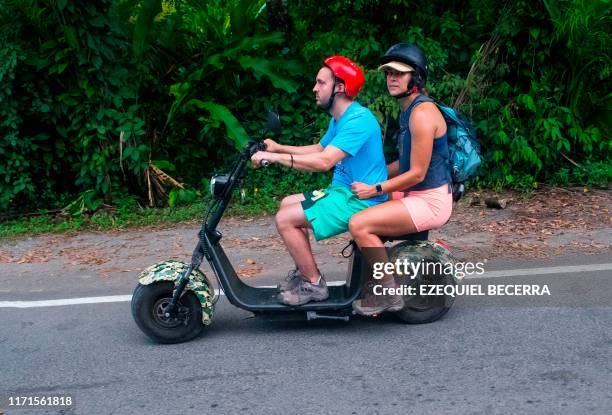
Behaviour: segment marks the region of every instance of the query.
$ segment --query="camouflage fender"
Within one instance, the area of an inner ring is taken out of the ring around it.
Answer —
[[[150,266],[141,272],[138,279],[139,283],[143,285],[148,285],[160,281],[170,281],[174,282],[176,286],[180,277],[188,266],[188,264],[172,260],[167,260]],[[209,325],[212,321],[214,310],[214,306],[212,301],[214,297],[214,293],[209,281],[201,270],[197,269],[192,271],[189,282],[186,286],[187,290],[193,291],[201,303],[202,307],[202,320],[204,325]]]
[[[445,264],[453,264],[453,278],[455,282],[459,282],[459,278],[457,278],[454,272],[454,265],[456,262],[456,258],[452,255],[450,251],[440,244],[432,241],[404,241],[390,248],[389,253],[389,261],[393,262],[398,259],[402,260],[406,259],[411,262],[422,262],[420,261]]]

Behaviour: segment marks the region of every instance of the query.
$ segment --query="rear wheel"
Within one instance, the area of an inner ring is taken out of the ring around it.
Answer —
[[[438,320],[448,312],[454,302],[454,297],[447,295],[420,295],[420,285],[440,285],[447,286],[449,285],[456,286],[452,276],[443,275],[439,276],[426,276],[420,281],[415,284],[417,295],[411,296],[404,296],[405,305],[403,309],[395,313],[403,322],[411,324],[423,324],[432,322]]]
[[[192,339],[200,334],[204,326],[202,322],[202,306],[196,295],[190,291],[185,291],[178,303],[178,317],[166,317],[166,310],[172,299],[174,283],[169,281],[161,281],[146,285],[138,284],[134,291],[131,304],[132,315],[139,328],[148,336],[155,341],[161,343],[181,343]]]
[[[447,295],[421,295],[421,285],[434,285],[443,287],[452,286],[453,290],[456,284],[453,276],[444,272],[445,264],[451,260],[446,250],[438,247],[428,242],[420,242],[406,241],[393,246],[389,252],[389,262],[410,263],[420,267],[418,276],[410,281],[406,281],[405,276],[401,278],[400,284],[408,284],[416,288],[416,296],[404,295],[404,308],[395,313],[402,321],[412,324],[422,324],[436,321],[446,314],[454,302],[454,297]]]

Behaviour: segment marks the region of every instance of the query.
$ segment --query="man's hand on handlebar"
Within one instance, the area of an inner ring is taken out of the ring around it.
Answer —
[[[281,147],[278,143],[273,140],[269,138],[265,138],[263,142],[267,147],[267,151],[273,153],[279,152],[279,151]]]
[[[254,167],[257,168],[261,167],[266,165],[262,165],[262,161],[266,161],[270,163],[274,162],[276,160],[275,157],[276,155],[270,152],[266,151],[259,151],[257,152],[251,156],[251,160]]]

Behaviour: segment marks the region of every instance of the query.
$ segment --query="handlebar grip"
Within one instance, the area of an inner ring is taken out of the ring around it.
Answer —
[[[262,167],[267,167],[271,164],[270,163],[269,161],[264,159],[260,163]]]
[[[246,154],[248,153],[249,158],[250,157],[254,154],[259,151],[266,151],[267,147],[266,143],[260,142],[250,142],[247,147],[245,155]]]

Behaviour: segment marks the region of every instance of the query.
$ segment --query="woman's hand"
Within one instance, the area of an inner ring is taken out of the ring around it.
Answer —
[[[353,182],[351,187],[351,191],[360,199],[368,199],[376,196],[378,192],[376,190],[375,186],[370,185],[360,182]]]
[[[259,151],[252,155],[251,160],[254,167],[257,168],[261,167],[261,161],[263,160],[267,160],[271,163],[275,162],[276,160],[276,155],[270,152],[266,151]]]
[[[274,153],[279,151],[280,149],[280,145],[273,140],[268,138],[267,138],[262,142],[267,146],[266,151]]]

